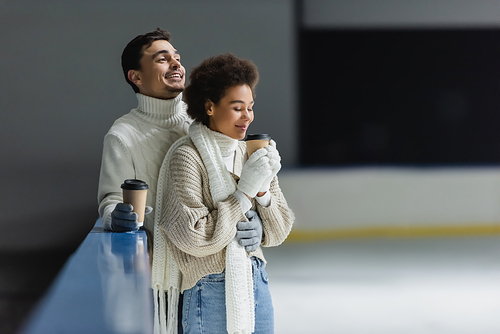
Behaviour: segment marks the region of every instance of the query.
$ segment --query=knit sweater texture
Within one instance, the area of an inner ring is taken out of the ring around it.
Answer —
[[[237,230],[237,222],[248,221],[238,201],[234,195],[229,195],[228,198],[215,204],[210,191],[208,172],[197,149],[191,141],[187,142],[173,151],[170,163],[165,200],[162,206],[161,229],[166,235],[169,248],[182,274],[181,291],[191,288],[203,277],[209,274],[222,272],[225,268],[226,248],[234,238]],[[271,183],[270,191],[271,197],[269,206],[263,207],[256,200],[252,199],[252,209],[256,210],[261,218],[263,227],[262,247],[278,246],[285,240],[291,230],[294,219],[293,213],[288,206],[279,186],[277,176]],[[244,163],[247,159],[245,142],[239,142],[236,149],[233,178],[236,185]],[[250,257],[255,256],[265,261],[261,247],[246,255]]]
[[[127,114],[116,120],[104,138],[102,160],[98,192],[99,214],[102,219],[103,228],[111,231],[111,213],[117,204],[123,201],[121,185],[125,179],[135,178],[145,181],[149,186],[147,205],[154,208],[156,197],[157,182],[159,170],[167,151],[176,140],[187,134],[191,120],[186,112],[186,106],[182,99],[182,94],[171,100],[161,100],[137,93],[138,106]],[[150,233],[153,228],[153,218],[148,215],[145,219],[144,225]]]

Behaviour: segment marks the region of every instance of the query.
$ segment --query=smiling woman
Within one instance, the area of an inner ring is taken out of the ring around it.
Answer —
[[[216,104],[211,101],[207,101],[207,114],[209,117],[209,128],[214,131],[226,134],[228,136],[234,139],[240,140],[244,138],[247,130],[254,117],[252,108],[254,103],[253,100],[251,88],[246,84],[238,86],[234,86],[227,89],[224,97]]]
[[[190,76],[191,84],[187,87],[184,94],[188,107],[187,113],[196,121],[202,122],[206,126],[210,126],[210,113],[214,112],[213,108],[220,109],[229,102],[233,102],[240,101],[240,105],[234,106],[237,109],[246,109],[252,113],[252,121],[253,119],[253,102],[256,86],[259,80],[259,74],[256,66],[250,61],[238,58],[230,54],[226,54],[207,59],[197,67],[193,69]],[[235,89],[239,86],[246,86],[246,88]]]
[[[185,95],[189,115],[195,119],[189,130],[189,135],[177,141],[168,152],[159,174],[154,234],[154,249],[152,271],[153,280],[152,285],[159,303],[155,311],[155,328],[166,326],[170,329],[177,328],[177,297],[179,292],[183,292],[182,311],[182,324],[184,333],[272,333],[274,326],[273,306],[268,286],[264,255],[260,245],[267,247],[280,245],[290,232],[294,218],[279,187],[276,175],[281,168],[280,157],[274,142],[248,156],[243,139],[253,118],[254,93],[259,77],[256,66],[250,61],[228,54],[206,59],[191,72],[191,84],[186,88]],[[164,291],[168,292],[168,324],[164,323],[165,315],[160,313],[165,309]]]

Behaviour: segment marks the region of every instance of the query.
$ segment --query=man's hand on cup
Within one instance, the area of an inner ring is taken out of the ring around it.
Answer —
[[[123,203],[118,203],[113,211],[112,210],[111,217],[112,218],[111,225],[112,231],[117,232],[121,232],[136,231],[139,229],[141,224],[137,221],[138,215],[133,211],[133,207],[131,204]],[[145,215],[151,213],[153,209],[149,206],[146,206]]]

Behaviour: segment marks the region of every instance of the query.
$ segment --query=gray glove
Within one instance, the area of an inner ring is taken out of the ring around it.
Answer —
[[[140,227],[137,221],[138,215],[133,211],[133,206],[130,204],[122,203],[118,203],[113,211],[112,210],[111,217],[112,218],[111,225],[112,231],[117,232],[137,231]],[[152,207],[146,205],[145,216],[153,211]]]
[[[247,222],[238,222],[237,227],[236,237],[240,245],[244,247],[247,252],[251,252],[256,250],[260,246],[262,239],[262,224],[261,220],[256,211],[250,210],[244,215],[250,220]]]

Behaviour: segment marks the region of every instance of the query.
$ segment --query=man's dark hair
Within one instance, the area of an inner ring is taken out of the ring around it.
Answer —
[[[160,28],[155,29],[157,30],[136,37],[128,43],[122,53],[121,59],[122,69],[126,80],[133,88],[134,92],[138,93],[139,91],[138,87],[128,79],[128,74],[129,70],[140,70],[140,60],[143,55],[143,50],[148,48],[154,41],[161,40],[165,40],[169,42],[171,37],[169,32]]]
[[[196,121],[199,121],[208,126],[209,121],[209,117],[206,112],[206,102],[209,100],[216,104],[223,98],[228,88],[247,84],[252,90],[253,97],[255,97],[255,88],[259,79],[259,74],[256,65],[249,60],[239,58],[231,54],[224,54],[206,59],[199,65],[192,70],[190,76],[190,84],[186,88],[184,94],[184,99],[188,106],[187,111],[188,115]]]

